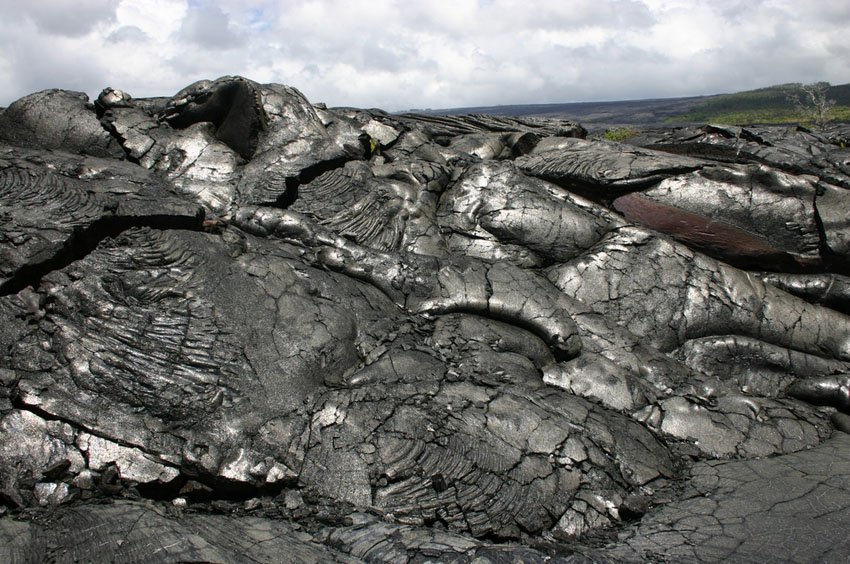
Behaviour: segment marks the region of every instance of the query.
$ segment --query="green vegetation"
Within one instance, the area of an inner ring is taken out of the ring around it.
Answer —
[[[716,96],[693,108],[687,113],[667,118],[668,123],[694,122],[701,123],[722,123],[731,125],[764,124],[800,124],[808,126],[816,125],[811,111],[794,100],[794,93],[799,91],[801,84],[787,84],[738,93]],[[835,100],[836,104],[824,112],[825,121],[850,121],[850,84],[826,88],[826,96],[831,100]]]
[[[811,118],[790,108],[779,108],[744,111],[735,111],[720,113],[711,113],[703,112],[686,114],[669,118],[665,121],[671,123],[692,122],[719,123],[733,125],[762,124],[799,124],[807,126],[812,126]],[[850,106],[835,106],[828,114],[828,121],[839,122],[850,122]]]
[[[635,136],[639,133],[636,129],[628,127],[624,127],[622,128],[616,128],[607,130],[603,135],[604,139],[609,141],[620,142]]]

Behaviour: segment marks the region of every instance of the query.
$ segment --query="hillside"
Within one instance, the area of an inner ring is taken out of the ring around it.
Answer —
[[[738,125],[757,123],[768,124],[807,122],[810,118],[800,112],[788,98],[789,91],[793,91],[795,84],[786,84],[748,91],[711,97],[685,113],[668,117],[666,121],[670,124],[701,122],[719,122]],[[835,121],[850,121],[850,83],[831,87],[828,91],[828,98],[837,102],[830,114],[830,118]]]
[[[715,122],[737,125],[760,123],[776,124],[806,122],[804,116],[799,116],[787,98],[788,85],[777,85],[764,88],[736,93],[692,97],[618,101],[466,107],[429,111],[433,113],[445,115],[486,114],[501,116],[529,116],[559,118],[578,121],[591,131],[596,131],[626,126],[653,127],[698,123]],[[836,121],[850,121],[850,83],[830,87],[829,97],[837,102],[831,118]]]

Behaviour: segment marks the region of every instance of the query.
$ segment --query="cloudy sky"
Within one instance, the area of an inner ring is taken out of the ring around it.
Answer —
[[[850,82],[850,0],[173,0],[0,0],[0,107],[32,91],[53,87],[85,91],[94,98],[104,86],[118,87],[136,97],[173,94],[195,80],[236,73],[261,82],[282,82],[299,88],[314,102],[393,110],[503,104],[609,100],[713,94],[790,82],[830,81],[835,84]]]

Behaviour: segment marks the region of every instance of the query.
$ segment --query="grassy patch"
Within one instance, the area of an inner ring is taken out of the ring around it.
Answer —
[[[626,127],[621,128],[608,129],[603,135],[604,139],[609,141],[620,142],[633,137],[639,133],[637,129]]]

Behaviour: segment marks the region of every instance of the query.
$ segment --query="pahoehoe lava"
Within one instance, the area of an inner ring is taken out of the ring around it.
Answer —
[[[194,83],[170,98],[139,99],[107,87],[93,104],[81,93],[50,89],[20,99],[0,114],[0,560],[6,562],[76,561],[335,562],[535,562],[833,560],[850,553],[850,218],[850,152],[825,134],[799,128],[710,126],[644,131],[625,144],[590,140],[580,124],[551,119],[406,114],[313,105],[293,87],[227,77]]]

